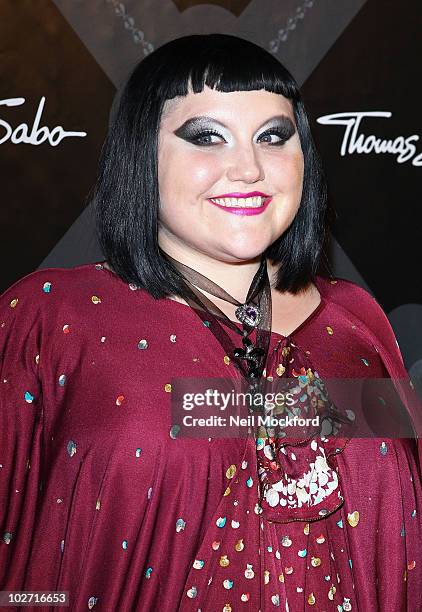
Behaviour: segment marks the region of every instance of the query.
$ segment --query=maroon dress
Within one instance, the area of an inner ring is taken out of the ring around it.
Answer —
[[[298,611],[420,612],[422,608],[421,464],[416,440],[409,438],[356,438],[330,451],[319,438],[280,451],[281,474],[260,501],[260,482],[267,477],[268,441],[251,437],[190,439],[177,436],[170,413],[173,377],[240,377],[239,373],[210,330],[192,308],[169,299],[155,300],[146,292],[128,284],[98,263],[67,269],[50,269],[33,272],[13,285],[0,297],[0,525],[0,590],[69,591],[70,610],[219,612]],[[272,332],[266,377],[294,375],[300,382],[311,377],[364,378],[407,378],[397,343],[384,312],[367,292],[347,280],[315,279],[322,302],[288,338]],[[234,341],[240,337],[227,328]]]

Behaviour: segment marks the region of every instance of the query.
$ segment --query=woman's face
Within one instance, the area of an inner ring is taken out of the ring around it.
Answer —
[[[203,92],[165,101],[160,127],[158,149],[158,173],[160,204],[159,221],[159,243],[163,250],[177,258],[192,259],[199,253],[224,262],[237,262],[254,259],[285,232],[295,216],[301,200],[303,177],[303,156],[290,101],[282,96],[264,90],[221,92],[205,87]]]

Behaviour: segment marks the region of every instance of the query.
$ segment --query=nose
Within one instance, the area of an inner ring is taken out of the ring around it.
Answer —
[[[233,150],[229,165],[227,172],[228,179],[232,181],[243,181],[247,183],[253,183],[265,179],[264,170],[258,152],[254,149],[253,145],[246,145],[242,147],[237,147]]]

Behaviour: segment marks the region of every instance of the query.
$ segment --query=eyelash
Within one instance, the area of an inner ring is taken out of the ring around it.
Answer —
[[[201,146],[213,146],[219,143],[213,143],[209,142],[205,143],[200,143],[199,138],[209,135],[214,135],[223,138],[219,133],[213,130],[202,130],[192,135],[189,139],[190,141]],[[286,135],[286,132],[280,129],[275,128],[265,131],[260,137],[275,134],[281,138],[280,142],[271,143],[267,143],[271,146],[280,146],[284,144],[290,137],[290,135]]]

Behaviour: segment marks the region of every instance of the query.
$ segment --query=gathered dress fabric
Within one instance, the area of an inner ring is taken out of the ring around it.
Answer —
[[[240,373],[204,321],[188,306],[167,298],[158,300],[123,280],[99,262],[67,269],[53,268],[36,271],[15,283],[0,297],[0,591],[69,591],[69,610],[192,612],[300,612],[314,609],[320,612],[422,612],[422,501],[420,439],[371,437],[351,438],[333,446],[319,438],[285,446],[279,451],[280,477],[274,479],[266,439],[212,436],[199,439],[178,436],[171,417],[172,378],[240,377]],[[316,276],[315,283],[322,298],[318,307],[287,337],[272,331],[265,375],[269,377],[295,376],[299,383],[312,377],[344,379],[385,378],[408,380],[398,345],[386,316],[372,295],[350,281]],[[420,426],[416,400],[408,414]],[[260,486],[267,482],[267,498],[260,499]],[[226,328],[237,347],[240,337]],[[30,610],[58,608],[27,606]]]

